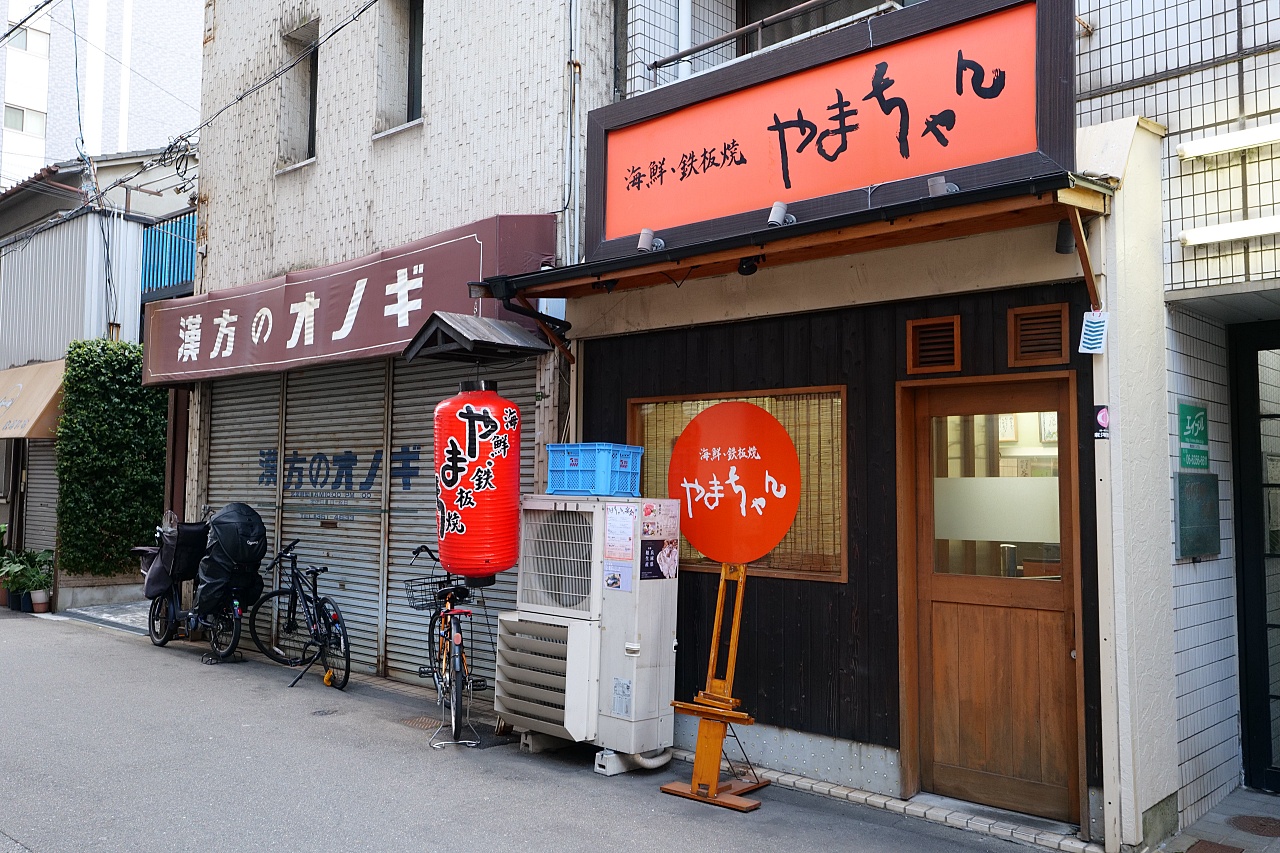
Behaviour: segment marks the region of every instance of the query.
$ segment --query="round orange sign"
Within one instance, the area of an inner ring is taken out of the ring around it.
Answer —
[[[763,557],[783,539],[793,523],[799,504],[801,474],[797,452],[790,436],[777,419],[761,407],[745,402],[718,403],[694,417],[675,442],[668,477],[669,496],[681,502],[680,531],[696,549],[714,561],[742,565]]]

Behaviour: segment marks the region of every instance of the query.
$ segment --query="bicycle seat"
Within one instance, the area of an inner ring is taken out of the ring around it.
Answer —
[[[309,566],[304,571],[305,574],[310,575],[318,575],[328,571],[328,567],[324,566]]]

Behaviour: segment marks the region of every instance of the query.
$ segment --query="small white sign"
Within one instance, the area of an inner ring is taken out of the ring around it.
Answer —
[[[1085,354],[1101,354],[1105,352],[1109,316],[1108,312],[1085,312],[1079,348],[1079,352]]]
[[[632,717],[632,691],[633,685],[631,680],[614,677],[613,684],[612,711],[615,716],[628,718]]]

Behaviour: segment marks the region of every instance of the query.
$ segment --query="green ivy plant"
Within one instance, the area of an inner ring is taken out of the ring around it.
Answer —
[[[167,393],[162,389],[142,387],[143,350],[139,344],[101,339],[71,342],[67,355],[63,384],[62,415],[57,432],[58,516],[59,569],[70,574],[108,575],[137,572],[137,561],[127,553],[132,546],[153,540],[155,524],[163,509],[167,412]]]

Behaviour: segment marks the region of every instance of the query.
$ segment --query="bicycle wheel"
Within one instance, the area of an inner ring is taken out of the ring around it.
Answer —
[[[325,683],[338,689],[344,689],[348,682],[350,669],[350,648],[348,636],[342,616],[336,604],[332,599],[325,597],[320,600],[318,611],[319,627],[321,642],[320,654],[322,662],[326,668]]]
[[[450,658],[448,667],[450,674],[450,722],[452,738],[455,742],[462,739],[464,718],[463,705],[463,694],[467,679],[465,657],[460,633],[450,638]],[[460,626],[454,626],[452,630],[456,633],[460,631]]]
[[[296,599],[292,601],[292,616],[290,612],[291,598],[294,594],[292,590],[280,589],[271,592],[261,598],[252,608],[249,619],[250,635],[259,651],[275,662],[292,666],[304,661],[310,639],[310,633],[305,622],[305,614],[300,604]]]
[[[208,630],[211,648],[220,660],[227,660],[234,652],[239,642],[241,631],[241,619],[237,618],[230,609],[225,609],[210,617]]]
[[[152,600],[149,613],[148,624],[148,633],[151,641],[155,646],[164,647],[172,638],[176,627],[172,611],[172,603],[170,597],[167,593]]]

